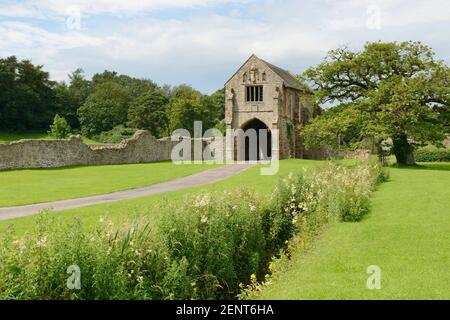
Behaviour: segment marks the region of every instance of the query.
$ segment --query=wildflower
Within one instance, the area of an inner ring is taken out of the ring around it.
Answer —
[[[139,284],[142,284],[143,282],[143,278],[144,280],[143,276],[138,276],[136,279]]]
[[[256,210],[256,206],[250,203],[249,206],[251,212],[254,212]]]
[[[13,243],[18,249],[21,255],[25,250],[26,248],[25,242],[24,244],[23,242],[19,240],[15,240],[14,242],[13,240]]]
[[[242,289],[244,286],[242,282],[240,284],[239,282],[239,287]]]
[[[37,245],[41,247],[42,245],[42,247],[45,246],[45,245],[47,241],[47,237],[42,237],[44,238],[39,239],[37,243]]]
[[[208,221],[208,217],[206,216],[202,216],[201,220],[201,224],[202,223],[206,224]]]
[[[251,280],[254,281],[256,280],[256,274],[252,274],[250,277]]]
[[[269,264],[269,267],[268,267],[271,272],[273,272],[274,268],[273,264],[271,261]]]
[[[194,204],[195,207],[199,208],[204,207],[209,205],[210,201],[210,196],[209,194],[205,194],[205,195],[198,197],[197,198],[195,203]]]

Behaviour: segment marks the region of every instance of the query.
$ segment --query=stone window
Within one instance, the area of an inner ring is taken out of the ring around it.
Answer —
[[[246,89],[246,102],[262,102],[263,100],[263,86],[247,86]]]

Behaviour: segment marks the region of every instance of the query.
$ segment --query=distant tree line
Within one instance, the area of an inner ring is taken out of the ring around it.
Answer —
[[[49,73],[43,70],[43,66],[34,65],[28,60],[20,60],[13,56],[0,60],[0,132],[47,131],[54,121],[56,115],[65,119],[72,130],[88,137],[114,137],[121,134],[128,135],[138,129],[148,130],[158,138],[169,135],[174,130],[182,127],[192,131],[194,120],[202,121],[204,128],[223,128],[224,110],[224,92],[222,88],[211,95],[205,95],[187,85],[172,87],[167,85],[161,86],[148,79],[139,79],[111,71],[95,74],[90,81],[86,78],[82,69],[78,69],[70,74],[68,82],[58,82],[49,80]]]

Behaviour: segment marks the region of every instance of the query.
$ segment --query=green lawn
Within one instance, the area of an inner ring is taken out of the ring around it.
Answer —
[[[286,272],[276,279],[274,284],[263,292],[262,298],[269,299],[429,299],[450,298],[450,208],[450,164],[427,164],[421,168],[408,169],[390,168],[391,177],[389,182],[382,184],[374,194],[371,213],[363,221],[356,223],[340,223],[329,225],[307,253],[293,257]],[[237,176],[206,186],[135,199],[51,213],[50,215],[67,222],[78,216],[86,227],[99,223],[101,218],[117,221],[138,214],[151,215],[155,224],[165,211],[167,202],[178,203],[189,197],[205,192],[217,192],[244,187],[255,191],[264,196],[269,196],[277,180],[291,172],[298,172],[304,167],[309,168],[323,164],[322,162],[305,160],[282,160],[279,175],[273,176],[261,176],[257,166]],[[31,231],[34,227],[37,216],[30,216],[0,222],[0,233],[9,225],[14,225],[18,235]],[[366,287],[367,275],[366,270],[369,265],[380,265],[382,289],[370,291]]]
[[[146,186],[193,174],[204,170],[213,168],[215,166],[206,164],[198,165],[175,165],[170,162],[121,165],[93,166],[86,166],[63,168],[41,169],[29,169],[6,171],[0,171],[0,207],[14,206],[81,197]]]
[[[53,139],[46,133],[10,133],[0,132],[0,144],[2,144],[21,140],[22,139]],[[87,144],[95,144],[99,142],[97,142],[86,137],[82,137],[82,140]]]
[[[280,176],[286,176],[291,172],[298,172],[305,168],[309,168],[323,164],[321,161],[301,160],[282,160],[280,163],[280,170],[278,175],[270,176],[260,176],[260,167],[254,167],[238,175],[219,182],[204,186],[135,199],[126,200],[107,204],[102,204],[81,208],[67,210],[59,212],[52,212],[49,214],[65,221],[70,221],[76,217],[80,218],[86,227],[99,222],[100,218],[109,219],[117,221],[126,217],[131,217],[135,214],[151,214],[155,223],[164,212],[166,202],[176,203],[196,194],[206,192],[218,192],[240,188],[246,188],[257,192],[265,196],[270,195]],[[34,229],[36,216],[30,216],[4,221],[0,221],[0,232],[10,225],[14,225],[15,229],[19,235]],[[170,170],[186,167],[184,170],[188,170],[190,166],[174,166],[169,163],[165,163],[168,165],[166,172],[158,171],[160,175],[174,174]],[[108,166],[117,168],[111,171],[117,173],[121,172],[117,167],[123,168],[125,166]],[[119,183],[122,180],[116,176],[115,180],[109,179],[115,183]],[[142,173],[141,167],[136,167],[137,171]],[[61,169],[63,172],[69,169]]]
[[[450,299],[450,164],[426,164],[424,168],[406,169],[392,168],[390,181],[381,185],[373,197],[371,213],[361,223],[340,223],[329,226],[306,254],[294,256],[286,272],[282,274],[263,293],[261,298],[268,299]],[[369,265],[378,265],[381,269],[381,290],[368,290],[366,286],[368,275],[366,271]]]

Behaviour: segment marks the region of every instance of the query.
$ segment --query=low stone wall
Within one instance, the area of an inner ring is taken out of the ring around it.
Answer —
[[[63,140],[23,140],[6,144],[0,144],[0,170],[26,168],[44,168],[61,167],[79,165],[98,165],[119,164],[140,163],[162,161],[171,159],[171,153],[173,146],[179,143],[166,139],[157,140],[148,131],[138,131],[134,136],[119,143],[114,145],[88,145],[84,144],[80,137],[76,136]]]

